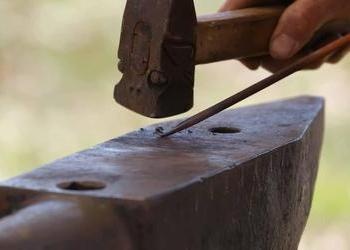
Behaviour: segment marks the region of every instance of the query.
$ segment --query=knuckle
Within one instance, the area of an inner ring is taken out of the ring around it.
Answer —
[[[296,32],[300,33],[304,33],[304,36],[308,35],[307,32],[313,32],[320,27],[322,23],[326,21],[327,17],[327,8],[320,3],[312,1],[304,1],[303,3],[297,4],[297,3],[288,10],[288,17],[288,21],[287,25],[295,27]]]
[[[307,9],[300,9],[297,11],[292,11],[290,14],[290,24],[294,23],[295,27],[301,29],[303,29],[311,27],[316,21],[314,15],[310,13]]]

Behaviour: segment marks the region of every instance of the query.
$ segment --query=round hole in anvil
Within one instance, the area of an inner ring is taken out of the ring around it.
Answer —
[[[215,127],[208,130],[211,131],[209,132],[216,134],[233,134],[241,132],[241,130],[237,128],[233,127]]]
[[[71,181],[67,182],[64,182],[57,185],[57,187],[64,190],[77,191],[85,191],[100,190],[105,188],[106,186],[104,183],[96,181]]]

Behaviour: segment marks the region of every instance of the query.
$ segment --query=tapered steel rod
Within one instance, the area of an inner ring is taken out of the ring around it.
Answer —
[[[350,33],[332,42],[302,58],[293,63],[268,77],[228,98],[201,112],[191,117],[180,123],[173,129],[161,135],[161,137],[166,137],[191,127],[234,105],[261,91],[296,72],[305,68],[313,63],[323,59],[324,58],[347,45],[350,44]]]

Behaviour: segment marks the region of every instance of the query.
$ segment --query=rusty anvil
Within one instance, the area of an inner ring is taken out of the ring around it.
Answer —
[[[114,95],[116,101],[127,108],[145,116],[153,118],[160,118],[167,117],[185,112],[193,107],[193,94],[195,65],[233,59],[262,55],[268,52],[269,42],[273,31],[284,8],[274,6],[245,9],[202,16],[197,18],[194,3],[190,0],[170,0],[166,1],[152,0],[128,0],[126,5],[123,22],[118,56],[120,60],[118,67],[123,74],[121,81],[116,85]]]
[[[51,163],[31,172],[0,183],[0,250],[7,250],[180,250],[297,250],[310,211],[323,135],[324,121],[324,102],[321,98],[309,97],[300,97],[293,99],[238,109],[224,112],[192,128],[192,133],[178,134],[175,140],[160,140],[154,137],[156,125],[136,131]],[[176,121],[160,125],[166,128]]]

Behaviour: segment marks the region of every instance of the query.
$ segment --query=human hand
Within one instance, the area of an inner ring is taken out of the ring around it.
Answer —
[[[305,52],[302,50],[306,44],[308,44],[318,31],[327,24],[332,24],[333,31],[341,33],[350,31],[350,0],[297,0],[293,1],[277,0],[226,0],[220,11],[232,10],[263,5],[276,4],[283,4],[292,2],[282,15],[274,32],[270,42],[270,56],[258,57],[242,60],[242,61],[249,69],[256,69],[261,66],[273,72],[278,71],[279,69],[301,57]],[[350,46],[348,46],[309,67],[313,69],[319,67],[325,62],[335,63],[342,59],[350,50]]]

